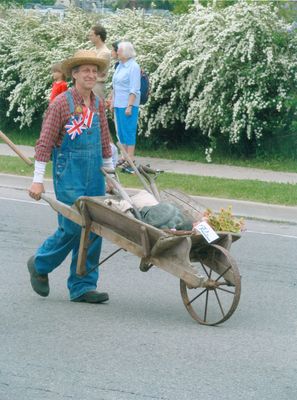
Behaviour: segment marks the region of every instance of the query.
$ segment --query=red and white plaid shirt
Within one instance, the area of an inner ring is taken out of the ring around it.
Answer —
[[[36,143],[35,150],[35,160],[45,162],[49,162],[53,148],[61,145],[65,132],[65,126],[71,116],[68,103],[65,92],[55,98],[55,99],[49,106],[45,114],[41,130],[40,136]],[[102,152],[103,158],[107,158],[111,157],[110,135],[103,102],[100,98],[99,107],[99,115],[101,130],[101,134]],[[71,88],[70,90],[73,98],[75,111],[79,107],[82,109],[84,102],[82,97],[76,88]],[[97,112],[95,105],[95,95],[91,91],[91,98],[90,111]]]

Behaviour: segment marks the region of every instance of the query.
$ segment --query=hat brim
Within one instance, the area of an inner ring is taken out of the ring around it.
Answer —
[[[72,69],[75,67],[83,65],[96,65],[98,68],[99,72],[103,72],[107,67],[107,61],[104,60],[99,58],[87,57],[72,57],[62,62],[61,69],[62,67],[62,71],[68,78],[69,76],[70,78]]]

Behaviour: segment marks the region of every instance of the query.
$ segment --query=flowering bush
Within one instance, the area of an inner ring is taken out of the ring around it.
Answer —
[[[107,46],[117,39],[127,39],[132,41],[136,49],[138,62],[149,74],[151,86],[149,101],[141,110],[139,128],[141,134],[148,136],[162,129],[173,130],[178,126],[185,130],[189,129],[197,135],[203,135],[210,139],[205,151],[207,160],[211,161],[216,138],[224,137],[232,146],[242,142],[261,144],[262,136],[269,134],[280,124],[284,126],[295,119],[297,72],[297,31],[289,33],[286,24],[269,5],[241,1],[222,10],[198,6],[185,15],[168,17],[146,16],[140,11],[125,10],[114,14],[87,14],[80,10],[70,10],[62,21],[56,16],[41,16],[35,12],[27,14],[21,9],[0,9],[0,90],[1,110],[5,109],[6,117],[19,122],[21,126],[30,125],[34,117],[41,117],[47,104],[51,80],[50,65],[69,56],[77,49],[91,46],[86,37],[90,27],[99,21],[106,27],[108,34]],[[113,71],[111,67],[108,85]]]
[[[23,10],[17,9],[2,10],[0,17],[0,98],[8,103],[7,117],[14,117],[14,121],[19,121],[21,126],[30,125],[34,116],[42,114],[48,102],[51,77],[50,69],[52,64],[61,60],[72,54],[76,49],[84,46],[84,42],[89,23],[86,16],[81,13],[68,14],[63,22],[56,17],[44,17],[35,12],[25,15]]]
[[[132,42],[136,50],[138,63],[149,73],[153,73],[162,61],[165,55],[174,44],[176,37],[176,32],[178,27],[179,19],[175,17],[170,18],[166,17],[162,17],[157,15],[145,16],[142,10],[137,10],[133,11],[126,9],[113,14],[106,14],[101,17],[100,22],[106,27],[108,34],[107,45],[117,40],[125,39]]]
[[[290,35],[287,30],[287,26],[269,6],[240,2],[235,5],[219,11],[211,8],[198,7],[190,13],[180,18],[179,29],[174,47],[169,50],[153,76],[152,85],[152,94],[142,119],[142,128],[149,136],[153,130],[166,127],[171,128],[179,121],[183,122],[186,129],[193,128],[210,138],[210,144],[221,135],[225,136],[231,144],[236,144],[243,140],[260,142],[262,135],[270,132],[271,127],[286,118],[290,105],[287,100],[291,99],[297,84],[296,35]],[[210,161],[212,148],[206,148],[206,155]]]

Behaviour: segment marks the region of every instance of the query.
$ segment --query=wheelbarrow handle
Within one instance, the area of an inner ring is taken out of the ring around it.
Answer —
[[[148,174],[152,174],[156,175],[160,173],[163,173],[164,171],[165,170],[155,169],[151,168],[150,165],[142,165],[142,164],[137,167],[139,168],[141,167],[144,172]]]
[[[33,163],[29,158],[25,156],[21,150],[1,131],[0,132],[0,138],[16,153],[27,165],[32,166],[33,164]]]
[[[129,164],[131,168],[132,168],[136,175],[139,179],[143,185],[145,190],[150,193],[154,195],[151,189],[147,184],[145,180],[137,168],[129,155],[126,151],[123,145],[119,142],[117,142],[117,145],[121,151],[124,156],[126,160]]]
[[[82,226],[83,223],[82,218],[78,211],[72,207],[69,206],[65,204],[60,201],[49,196],[44,193],[41,194],[41,199],[47,202],[53,209],[55,211],[74,222]]]

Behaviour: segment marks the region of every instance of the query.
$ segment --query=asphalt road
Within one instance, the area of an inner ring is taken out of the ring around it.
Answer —
[[[110,292],[110,303],[103,305],[94,305],[70,303],[66,289],[67,261],[50,275],[51,294],[46,300],[35,294],[30,287],[26,261],[43,239],[56,228],[56,215],[47,205],[31,202],[24,192],[11,189],[2,189],[0,196],[0,246],[1,250],[0,281],[0,400],[50,400],[54,399],[97,400],[195,400],[199,399],[208,400],[295,400],[297,396],[297,267],[297,225],[290,225],[251,221],[247,221],[247,230],[239,241],[233,244],[231,251],[238,263],[242,277],[242,294],[238,308],[229,320],[217,327],[205,327],[194,322],[185,309],[179,293],[179,281],[174,277],[155,268],[146,273],[138,271],[139,259],[127,253],[119,253],[102,267],[100,289]],[[102,256],[109,254],[115,247],[105,241]]]

